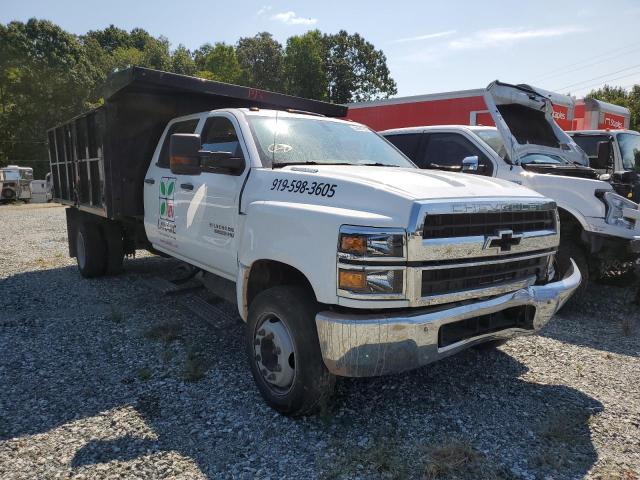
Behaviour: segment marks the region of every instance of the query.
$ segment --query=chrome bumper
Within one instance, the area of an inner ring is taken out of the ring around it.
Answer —
[[[581,274],[572,259],[572,268],[561,281],[539,286],[531,286],[494,298],[437,311],[405,312],[401,315],[387,314],[344,314],[327,311],[316,314],[316,322],[320,345],[324,361],[329,371],[337,375],[355,377],[377,376],[409,370],[441,359],[484,341],[509,338],[520,335],[533,333],[542,328],[566,301],[580,284]],[[532,329],[510,328],[469,338],[439,349],[438,342],[440,327],[446,324],[503,311],[509,307],[531,306],[536,309],[532,321]]]

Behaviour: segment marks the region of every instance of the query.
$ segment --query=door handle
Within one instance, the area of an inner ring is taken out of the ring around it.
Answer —
[[[182,183],[184,184],[180,184],[180,187],[185,190],[193,190],[194,187],[193,184],[189,183]]]
[[[155,183],[155,179],[151,178],[147,178],[143,181],[147,184],[153,184]]]

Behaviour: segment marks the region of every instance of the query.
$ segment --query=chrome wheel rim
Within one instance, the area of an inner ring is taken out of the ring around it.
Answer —
[[[285,394],[292,388],[295,378],[296,371],[295,366],[296,357],[294,343],[287,326],[276,315],[269,315],[262,320],[254,332],[254,360],[263,379],[272,391],[277,394]]]

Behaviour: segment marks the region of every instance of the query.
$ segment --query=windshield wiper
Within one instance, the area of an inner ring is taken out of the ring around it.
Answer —
[[[378,163],[363,163],[355,164],[353,165],[362,166],[372,166],[391,167],[398,167],[400,166],[396,165],[385,164],[377,162]]]
[[[360,166],[371,166],[394,167],[399,167],[396,165],[392,165],[380,163],[360,163],[338,162],[322,162],[308,161],[306,162],[277,162],[272,164],[272,168],[288,166],[309,165],[337,165]]]
[[[323,162],[307,161],[305,162],[276,162],[272,163],[272,168],[289,166],[310,165],[354,165],[346,162]]]

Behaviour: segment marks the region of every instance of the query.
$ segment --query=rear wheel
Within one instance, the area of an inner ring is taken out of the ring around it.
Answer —
[[[284,415],[299,416],[311,413],[329,398],[334,386],[335,378],[325,367],[321,354],[315,322],[318,305],[312,293],[305,288],[289,286],[277,286],[260,293],[250,305],[245,342],[247,354],[253,376],[262,396],[271,407]]]
[[[76,238],[76,257],[78,268],[82,276],[86,278],[90,278],[100,276],[105,273],[107,262],[107,252],[104,239],[97,225],[89,223],[81,223],[77,229]]]

